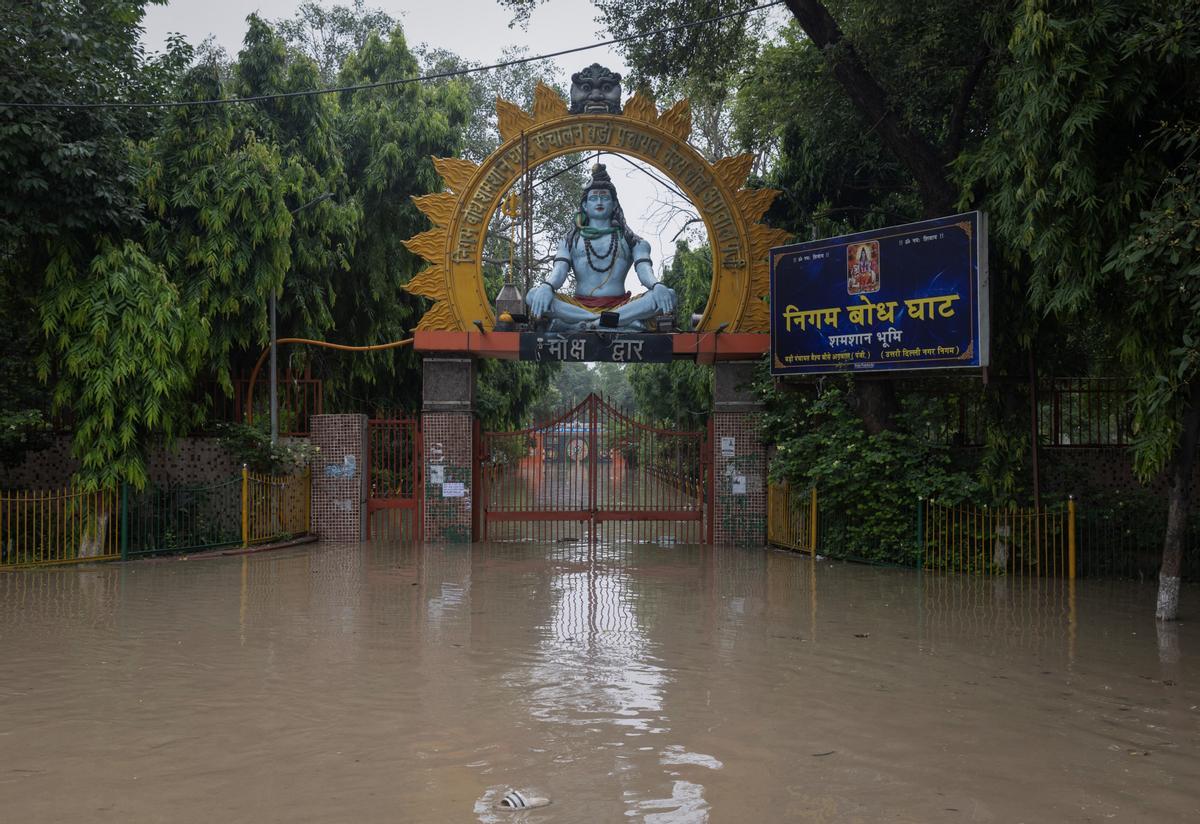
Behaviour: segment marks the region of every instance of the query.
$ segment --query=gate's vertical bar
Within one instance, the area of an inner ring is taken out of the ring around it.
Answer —
[[[924,530],[925,522],[924,499],[918,496],[917,507],[917,522],[916,526],[917,548],[917,567],[920,571],[924,569]]]
[[[597,506],[596,482],[597,474],[597,443],[596,430],[598,422],[598,397],[593,393],[589,398],[588,408],[589,412],[588,466],[589,508],[589,542],[595,541],[595,529]]]
[[[707,477],[705,493],[706,503],[706,543],[712,546],[714,535],[714,487],[715,465],[715,432],[712,414],[707,419],[707,443],[705,447],[705,453],[707,468]]]
[[[311,531],[311,502],[312,480],[312,471],[311,466],[305,467],[302,496],[301,511],[303,514],[303,519],[301,523],[303,530],[303,534],[309,534]]]
[[[410,424],[413,440],[413,471],[412,480],[415,502],[412,533],[415,543],[423,543],[424,537],[425,476],[424,449],[423,434],[421,428],[421,417],[417,416]]]
[[[242,469],[241,505],[242,513],[242,543],[243,547],[247,547],[249,543],[249,473],[247,464],[243,464]]]
[[[367,420],[367,445],[365,467],[367,482],[367,493],[368,499],[366,503],[367,511],[365,537],[368,542],[372,540],[372,523],[373,519],[372,500],[380,492],[375,482],[375,470],[376,452],[380,445],[381,422],[373,420]]]
[[[483,437],[480,419],[476,416],[472,423],[472,441],[471,445],[473,484],[473,493],[471,527],[471,542],[480,542],[481,536],[486,540],[485,528],[481,523],[481,518],[485,517],[483,513],[486,505],[486,484],[483,472],[483,452],[484,448]]]
[[[128,548],[129,540],[128,531],[129,527],[128,516],[128,483],[122,480],[121,487],[120,510],[120,555],[122,560],[128,560]]]
[[[642,445],[639,428],[630,420],[624,420],[622,424],[622,430],[623,440],[629,444],[626,449],[633,461],[633,466],[625,466],[626,477],[623,482],[625,487],[624,499],[630,502],[630,509],[643,509],[643,504],[641,495],[643,475],[645,471],[645,463],[641,453]],[[630,527],[630,538],[635,539],[641,539],[643,530],[640,521]]]
[[[817,529],[818,509],[817,492],[815,483],[810,492],[809,523],[809,546],[810,554],[815,556],[817,543]]]
[[[1075,497],[1071,495],[1068,500],[1068,523],[1067,527],[1068,535],[1068,574],[1069,580],[1075,580],[1077,568],[1076,514],[1077,514]]]

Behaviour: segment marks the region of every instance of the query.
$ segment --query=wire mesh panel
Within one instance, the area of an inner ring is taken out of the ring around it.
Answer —
[[[1079,576],[1091,578],[1123,578],[1156,581],[1162,561],[1167,517],[1166,505],[1149,505],[1143,501],[1132,502],[1122,501],[1107,505],[1093,504],[1085,500],[1081,505],[1078,522]],[[1200,518],[1193,517],[1184,531],[1183,566],[1182,573],[1184,580],[1194,581],[1200,578]]]
[[[637,420],[593,394],[582,402],[546,423],[514,432],[487,432],[482,439],[479,466],[483,487],[482,537],[486,540],[527,540],[560,541],[590,539],[658,542],[700,542],[703,537],[706,457],[706,433],[660,429]]]
[[[373,419],[368,422],[368,502],[367,535],[370,539],[374,532],[380,531],[393,538],[405,536],[411,540],[419,540],[420,536],[421,448],[420,432],[415,419]]]

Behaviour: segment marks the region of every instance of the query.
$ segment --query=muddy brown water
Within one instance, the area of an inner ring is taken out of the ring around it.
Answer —
[[[1153,587],[1133,584],[982,581],[821,562],[777,551],[679,546],[569,544],[420,547],[380,544],[310,546],[248,556],[0,574],[0,820],[7,822],[553,822],[1200,821],[1199,621],[1155,629]],[[510,786],[553,799],[549,808],[519,813],[494,812],[493,805]],[[1186,615],[1200,615],[1200,590],[1184,588]]]

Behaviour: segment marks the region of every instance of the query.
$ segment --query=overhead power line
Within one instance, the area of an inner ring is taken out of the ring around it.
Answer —
[[[548,59],[646,38],[651,36],[686,30],[749,14],[783,4],[784,0],[773,1],[699,20],[558,51],[506,61],[489,65],[459,69],[415,77],[336,87],[241,97],[183,101],[131,102],[106,101],[102,102],[22,102],[10,101],[0,102],[0,107],[35,109],[72,108],[76,109],[137,108],[142,109],[221,105],[258,102],[391,87],[450,78]]]

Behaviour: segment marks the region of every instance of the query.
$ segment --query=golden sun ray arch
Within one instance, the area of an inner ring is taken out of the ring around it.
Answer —
[[[714,269],[709,298],[697,331],[712,331],[724,323],[728,332],[768,332],[769,248],[788,242],[788,233],[758,223],[778,192],[774,190],[743,188],[755,156],[747,154],[709,162],[687,142],[691,132],[690,104],[684,99],[660,114],[652,101],[638,92],[626,103],[623,114],[569,115],[567,104],[558,93],[539,82],[531,112],[498,98],[497,111],[502,144],[479,164],[456,158],[433,158],[435,166],[449,190],[413,198],[416,205],[434,226],[403,243],[430,264],[403,288],[437,302],[421,318],[417,330],[470,331],[477,320],[490,330],[494,325],[494,313],[485,291],[481,262],[487,226],[502,198],[521,178],[524,153],[530,169],[564,154],[593,151],[631,156],[656,168],[678,186],[699,209],[713,251]]]

